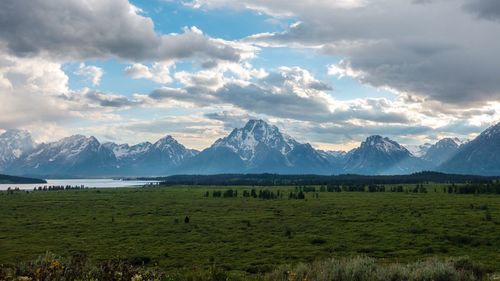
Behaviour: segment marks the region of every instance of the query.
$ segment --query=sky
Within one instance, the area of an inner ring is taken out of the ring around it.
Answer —
[[[37,142],[53,141],[74,134],[92,135],[100,140],[134,144],[144,141],[154,141],[169,134],[189,148],[203,149],[251,119],[263,119],[302,142],[308,142],[317,148],[331,150],[349,150],[370,135],[380,134],[406,145],[433,143],[444,137],[473,138],[484,129],[500,121],[500,0],[312,0],[296,1],[274,0],[129,0],[2,0],[0,7],[0,131],[13,128],[29,130]]]

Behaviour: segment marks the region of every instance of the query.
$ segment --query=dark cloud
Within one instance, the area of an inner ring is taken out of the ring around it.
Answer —
[[[492,21],[480,20],[470,14],[471,11],[481,17],[498,20],[500,1],[494,0],[474,0],[452,1],[443,0],[421,1],[382,0],[376,1],[364,1],[366,5],[353,9],[337,9],[322,2],[300,2],[287,6],[282,6],[282,0],[265,1],[259,1],[260,10],[281,11],[278,6],[286,9],[301,21],[283,32],[255,35],[246,39],[254,42],[279,46],[290,46],[321,47],[324,53],[345,57],[353,70],[361,74],[356,78],[365,83],[378,87],[388,87],[401,92],[407,92],[451,104],[459,104],[463,106],[482,104],[500,99],[500,56],[496,55],[500,47],[500,23]]]
[[[60,99],[72,103],[71,106],[74,110],[78,109],[83,111],[88,110],[99,110],[99,108],[112,108],[116,109],[125,108],[142,105],[145,102],[138,100],[131,99],[125,96],[106,93],[101,92],[93,90],[84,90],[81,92],[70,92],[59,96]]]
[[[67,0],[63,1],[51,0],[5,0],[0,2],[0,43],[4,44],[11,53],[17,56],[29,56],[41,54],[48,54],[56,58],[75,60],[97,58],[108,58],[117,57],[129,60],[161,60],[183,58],[198,56],[222,60],[237,61],[241,59],[242,50],[237,49],[235,45],[221,40],[214,40],[204,35],[196,28],[186,29],[182,34],[160,35],[155,32],[153,20],[139,14],[127,0],[115,0],[107,1],[93,0],[89,1]]]
[[[465,9],[475,14],[479,17],[484,19],[500,21],[500,1],[496,0],[467,0],[464,6]]]
[[[140,102],[132,100],[124,96],[112,95],[99,92],[95,91],[90,91],[85,94],[85,97],[88,101],[93,102],[103,107],[110,107],[119,108],[135,106],[140,104]]]
[[[240,112],[224,111],[220,111],[222,112],[217,112],[207,113],[203,115],[207,118],[213,120],[221,121],[224,125],[224,127],[227,131],[231,131],[235,128],[239,128],[244,126],[250,119],[258,119],[257,117],[247,114],[249,113]]]
[[[219,97],[220,101],[224,103],[228,103],[249,111],[284,118],[290,118],[300,120],[305,120],[326,121],[330,116],[330,112],[325,101],[318,99],[301,97],[294,94],[277,94],[253,84],[246,86],[242,86],[234,84],[229,84],[215,92],[215,96]]]

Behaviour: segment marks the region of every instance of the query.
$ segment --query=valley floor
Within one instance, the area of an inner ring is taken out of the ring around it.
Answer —
[[[47,191],[6,193],[0,191],[0,264],[12,264],[33,259],[48,252],[63,256],[85,253],[93,261],[118,258],[139,261],[166,271],[189,270],[196,267],[205,268],[215,265],[225,270],[247,274],[270,271],[282,264],[292,264],[330,258],[364,255],[375,258],[379,263],[410,262],[429,257],[451,257],[468,256],[493,271],[500,271],[500,195],[461,195],[444,193],[442,186],[426,185],[428,193],[386,192],[305,192],[305,199],[289,199],[290,192],[296,192],[295,187],[255,187],[257,193],[261,190],[279,191],[285,196],[269,200],[242,196],[244,191],[250,192],[253,187],[232,187],[239,192],[237,198],[212,197],[214,191],[225,191],[230,187],[210,187],[184,186],[170,187]]]

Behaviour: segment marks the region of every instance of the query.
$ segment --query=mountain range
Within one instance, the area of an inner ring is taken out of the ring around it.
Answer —
[[[412,152],[395,141],[378,135],[370,136],[356,148],[348,152],[317,150],[308,143],[302,143],[262,120],[250,120],[244,127],[235,129],[227,136],[216,141],[209,147],[201,151],[189,149],[178,142],[171,136],[167,136],[153,143],[145,142],[134,145],[99,142],[95,137],[76,135],[54,142],[35,144],[27,131],[11,129],[0,135],[0,171],[7,174],[50,178],[55,177],[160,176],[176,174],[264,173],[295,174],[355,174],[376,175],[407,174],[427,170],[467,174],[490,175],[500,175],[500,123],[487,129],[472,141],[464,143],[457,139],[445,138],[434,144],[427,144],[417,147],[418,153]]]

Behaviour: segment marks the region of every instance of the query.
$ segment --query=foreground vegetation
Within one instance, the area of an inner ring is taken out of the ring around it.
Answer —
[[[390,263],[409,263],[435,257],[442,260],[451,257],[469,256],[472,261],[483,264],[485,272],[500,272],[500,196],[493,194],[465,194],[449,193],[448,184],[384,185],[385,192],[380,192],[381,187],[365,187],[365,192],[351,192],[326,186],[232,187],[186,186],[122,189],[98,189],[37,191],[8,193],[0,191],[0,262],[3,268],[12,268],[50,252],[64,257],[85,256],[96,267],[114,260],[156,271],[169,276],[187,276],[191,272],[200,272],[200,275],[226,274],[232,277],[251,278],[258,276],[277,276],[276,268],[285,264],[308,263],[312,269],[319,263],[331,263],[330,258],[354,257],[361,255],[373,258],[384,268]],[[299,267],[286,269],[303,276]],[[310,279],[317,275],[307,272],[308,280],[328,280],[324,279]],[[412,274],[412,267],[400,266]],[[475,280],[471,279],[432,279],[437,280]],[[392,280],[431,280],[431,279],[402,279]],[[440,268],[450,269],[449,265]]]
[[[214,266],[208,269],[195,269],[188,272],[178,273],[166,273],[157,268],[148,268],[134,264],[128,261],[113,260],[103,261],[99,263],[92,263],[84,256],[79,255],[66,259],[48,253],[33,261],[12,266],[6,266],[0,267],[0,280],[13,281],[17,280],[22,281],[40,280],[67,281],[77,280],[84,281],[104,280],[129,281],[222,281],[236,280],[273,281],[330,281],[334,280],[343,281],[437,281],[468,281],[497,280],[500,276],[487,274],[481,266],[467,258],[461,258],[442,260],[432,259],[406,264],[377,264],[373,258],[360,257],[336,259],[332,258],[307,264],[303,263],[293,266],[283,265],[269,273],[256,274],[251,276],[234,275]]]

